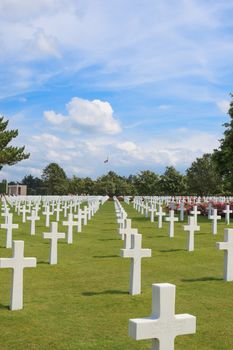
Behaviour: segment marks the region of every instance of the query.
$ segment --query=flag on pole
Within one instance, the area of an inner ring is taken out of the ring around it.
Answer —
[[[108,163],[109,160],[108,157],[107,158],[104,162],[105,164]]]

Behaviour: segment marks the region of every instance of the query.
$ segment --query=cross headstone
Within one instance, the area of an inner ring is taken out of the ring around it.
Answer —
[[[13,214],[9,213],[8,216],[7,223],[3,224],[0,225],[1,228],[3,228],[7,229],[6,240],[6,248],[12,248],[12,230],[14,229],[18,229],[18,224],[13,224]]]
[[[216,235],[217,233],[217,220],[220,220],[221,218],[221,216],[217,215],[217,209],[213,209],[213,211],[212,216],[211,214],[209,218],[212,220],[212,231],[213,235]]]
[[[54,208],[54,210],[56,213],[56,221],[59,222],[60,218],[60,213],[62,210],[60,206],[60,202],[58,202],[56,208]]]
[[[141,259],[144,257],[151,257],[151,249],[143,249],[141,248],[142,240],[142,236],[141,234],[131,235],[131,249],[121,249],[120,255],[124,258],[131,258],[130,277],[130,288],[129,293],[133,295],[140,294],[141,292]]]
[[[73,214],[68,214],[68,221],[63,221],[63,225],[66,226],[68,226],[67,242],[68,244],[72,244],[73,242],[73,226],[77,226],[78,222],[74,221],[73,220]]]
[[[57,248],[58,240],[60,239],[64,239],[65,237],[65,233],[62,233],[58,232],[58,222],[52,222],[51,225],[51,232],[47,233],[43,233],[43,238],[46,239],[50,239],[50,258],[49,260],[50,264],[57,264]]]
[[[24,258],[24,241],[13,241],[13,258],[0,258],[0,268],[9,268],[13,269],[11,294],[11,298],[10,309],[13,310],[19,310],[23,308],[23,272],[24,268],[31,267],[36,267],[36,263],[37,259],[33,257]]]
[[[75,214],[73,217],[78,220],[77,223],[77,232],[81,232],[82,230],[82,210],[80,209],[78,209],[78,214]]]
[[[131,228],[131,219],[126,219],[126,227],[123,229],[121,229],[119,230],[121,235],[122,235],[122,239],[124,239],[124,249],[130,249],[131,247],[131,236],[135,234],[138,234],[138,230],[136,229]]]
[[[219,250],[224,250],[224,279],[227,281],[233,281],[233,229],[225,229],[224,232],[224,242],[220,242],[216,243],[216,245]]]
[[[151,215],[150,216],[150,221],[153,222],[154,222],[154,215],[155,215],[157,210],[156,207],[157,206],[152,205],[150,209],[149,210]]]
[[[168,283],[164,283],[160,284],[152,284],[152,315],[149,317],[138,319],[129,319],[129,335],[136,340],[141,340],[152,339],[152,350],[174,350],[174,343],[177,336],[189,334],[194,334],[196,331],[196,317],[188,314],[175,314],[175,298],[176,286]]]
[[[223,210],[223,213],[225,213],[225,222],[228,226],[230,223],[230,215],[233,211],[231,209],[230,211],[230,206],[231,205],[227,204],[225,210]]]
[[[166,217],[165,220],[169,222],[169,237],[172,238],[174,237],[174,223],[178,221],[178,218],[174,216],[174,210],[170,210],[169,213],[169,217]]]
[[[162,228],[162,220],[163,216],[167,215],[164,213],[166,212],[163,212],[162,206],[159,206],[159,210],[157,211],[156,216],[158,216],[158,228]]]
[[[195,231],[199,231],[200,230],[200,226],[197,226],[195,223],[195,218],[193,216],[189,216],[188,219],[188,225],[184,225],[184,230],[187,231],[188,231],[187,250],[190,251],[194,251],[194,235]]]
[[[34,211],[33,209],[30,217],[27,217],[27,220],[31,221],[31,235],[35,235],[35,222],[41,219],[39,218],[41,217],[37,216],[35,209]]]
[[[184,203],[182,202],[181,201],[180,206],[178,210],[180,211],[180,221],[184,221]]]
[[[21,207],[22,217],[22,222],[25,223],[26,221],[26,213],[29,213],[29,211],[26,207],[26,205],[23,205],[22,209]]]
[[[193,205],[193,210],[189,212],[194,216],[194,222],[197,226],[197,215],[200,215],[201,213],[202,212],[198,211],[196,204],[194,207]]]
[[[48,205],[50,204],[46,205],[45,210],[42,214],[46,216],[46,222],[45,226],[48,227],[50,226],[50,215],[53,215],[53,213],[54,212],[50,211],[50,205]]]

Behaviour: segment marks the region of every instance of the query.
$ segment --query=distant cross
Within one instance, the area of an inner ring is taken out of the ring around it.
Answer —
[[[157,210],[156,207],[157,206],[152,205],[150,209],[149,210],[151,215],[150,216],[150,221],[153,222],[154,222],[154,215],[155,215]]]
[[[87,206],[84,206],[84,208],[82,212],[83,216],[83,225],[86,226],[87,224],[87,220],[88,210]]]
[[[180,206],[178,210],[180,211],[180,221],[184,221],[184,203],[182,202],[181,201]]]
[[[29,213],[29,211],[26,207],[26,205],[23,205],[22,210],[21,208],[22,216],[22,222],[25,223],[26,221],[26,213]]]
[[[45,226],[48,227],[50,226],[50,215],[53,215],[53,213],[54,212],[50,211],[50,205],[48,205],[50,204],[46,205],[45,210],[42,214],[46,216],[46,222]]]
[[[224,279],[227,281],[233,281],[233,229],[225,229],[224,232],[224,242],[220,242],[216,243],[218,249],[220,250],[224,250]]]
[[[68,217],[67,216],[67,214],[68,206],[67,201],[65,201],[63,207],[64,214],[64,218]]]
[[[189,216],[188,219],[188,225],[184,225],[184,230],[187,231],[188,231],[187,250],[190,251],[194,251],[194,237],[195,231],[199,231],[200,230],[200,226],[197,226],[195,223],[195,218],[193,216]]]
[[[217,215],[217,209],[213,209],[213,214],[209,217],[212,221],[212,232],[215,236],[217,233],[217,220],[220,220],[221,218],[221,216]]]
[[[131,247],[131,239],[132,235],[137,234],[138,234],[138,230],[136,229],[131,228],[131,219],[126,219],[126,227],[124,229],[120,229],[120,234],[122,235],[122,239],[124,239],[124,249],[130,249]]]
[[[223,210],[223,213],[225,213],[225,222],[228,226],[230,223],[230,215],[233,211],[231,209],[230,211],[230,206],[231,205],[227,204],[225,210]]]
[[[208,218],[209,220],[212,213],[212,208],[213,210],[212,205],[212,204],[210,201],[208,204]]]
[[[164,213],[166,212],[163,212],[162,206],[159,206],[159,210],[157,211],[156,216],[158,216],[158,228],[162,228],[162,220],[163,216],[167,215]]]
[[[14,229],[18,229],[18,224],[13,224],[13,214],[9,213],[8,216],[7,223],[3,224],[0,225],[1,228],[6,229],[7,229],[6,240],[6,248],[12,248],[12,230]]]
[[[41,219],[40,218],[39,215],[38,217],[36,211],[34,210],[33,209],[30,217],[27,217],[27,220],[31,221],[31,235],[35,235],[35,222]]]
[[[73,214],[68,214],[68,221],[63,221],[63,225],[66,226],[68,226],[67,242],[68,244],[72,244],[73,242],[73,227],[76,226],[77,226],[78,222],[74,221],[73,220]]]
[[[81,232],[82,230],[82,211],[80,208],[78,211],[78,214],[75,214],[73,217],[78,220],[77,223],[77,232]]]
[[[193,205],[193,210],[189,212],[193,215],[194,215],[194,222],[197,226],[197,215],[201,214],[200,210],[199,212],[198,210],[196,204],[194,207]]]
[[[169,237],[172,238],[174,237],[174,223],[178,221],[178,218],[174,216],[174,210],[170,210],[169,213],[169,217],[166,217],[165,220],[169,222]]]
[[[36,267],[36,263],[37,259],[33,257],[34,258],[24,258],[24,241],[13,241],[13,258],[0,258],[0,268],[9,268],[13,269],[12,285],[11,294],[11,299],[10,310],[19,310],[23,308],[23,272],[24,268],[31,267]]]
[[[60,202],[58,202],[56,208],[54,210],[56,213],[56,221],[59,222],[60,218],[60,213],[62,210],[60,206]]]
[[[142,241],[142,237],[140,234],[136,234],[131,236],[131,249],[121,249],[121,257],[126,258],[131,258],[130,279],[130,288],[129,293],[133,295],[140,294],[141,292],[141,259],[144,257],[151,257],[151,249],[142,249],[141,247]]]
[[[141,340],[152,339],[152,350],[174,350],[174,343],[177,336],[190,334],[194,334],[196,331],[196,317],[188,314],[175,314],[175,298],[176,286],[168,283],[164,283],[160,284],[152,284],[152,315],[148,317],[139,319],[129,319],[129,335],[136,340]]]
[[[52,228],[51,232],[47,233],[43,233],[43,238],[46,239],[50,239],[50,258],[49,260],[50,264],[57,264],[57,244],[59,239],[64,239],[65,237],[65,233],[62,233],[58,232],[58,222],[52,222],[51,225]]]

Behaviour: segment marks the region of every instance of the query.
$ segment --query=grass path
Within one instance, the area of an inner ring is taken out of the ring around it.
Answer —
[[[139,229],[143,236],[143,247],[152,249],[152,258],[142,259],[142,295],[133,297],[128,295],[129,275],[129,259],[119,258],[119,251],[123,244],[118,233],[113,203],[107,201],[81,233],[74,233],[74,245],[67,245],[65,241],[60,241],[58,251],[58,266],[48,265],[49,249],[49,241],[42,239],[42,232],[46,231],[43,218],[37,226],[37,234],[33,238],[29,234],[29,224],[22,224],[20,218],[14,217],[14,222],[20,222],[20,229],[14,231],[13,238],[25,240],[25,256],[35,256],[38,260],[37,268],[24,270],[24,310],[12,312],[8,310],[11,274],[10,270],[0,269],[0,350],[82,350],[86,349],[121,350],[150,349],[150,341],[136,342],[128,337],[128,318],[149,316],[151,309],[151,283],[169,282],[177,285],[176,313],[190,313],[197,316],[197,334],[193,336],[178,337],[176,341],[176,350],[191,349],[207,349],[226,350],[233,349],[232,325],[233,313],[233,283],[227,283],[222,280],[223,268],[223,253],[215,249],[215,242],[223,240],[224,223],[219,223],[219,234],[214,238],[211,233],[211,225],[206,218],[200,218],[201,231],[196,234],[195,251],[190,253],[184,250],[186,243],[186,235],[180,223],[176,225],[174,240],[167,237],[168,224],[164,224],[164,228],[159,230],[150,221],[139,214],[130,206],[124,205],[132,221],[132,226]],[[5,240],[5,231],[0,229],[0,256],[11,256],[11,250],[3,248]],[[66,228],[60,225],[60,231],[65,232]]]

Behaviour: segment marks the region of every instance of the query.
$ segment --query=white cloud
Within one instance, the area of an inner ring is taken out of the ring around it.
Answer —
[[[48,121],[53,124],[57,125],[61,124],[67,120],[67,118],[61,114],[57,113],[56,113],[52,110],[48,111],[44,111],[44,116],[47,120]]]
[[[218,107],[221,112],[225,114],[229,111],[230,105],[230,101],[226,100],[220,100],[222,101],[218,101],[217,104]]]
[[[91,101],[75,97],[66,105],[68,113],[67,117],[60,114],[58,114],[53,111],[48,111],[44,112],[46,119],[53,124],[62,124],[64,121],[68,121],[72,122],[72,127],[77,127],[84,130],[92,131],[111,135],[119,133],[121,131],[121,127],[118,121],[114,118],[113,114],[113,110],[110,103],[99,100],[95,100]]]

